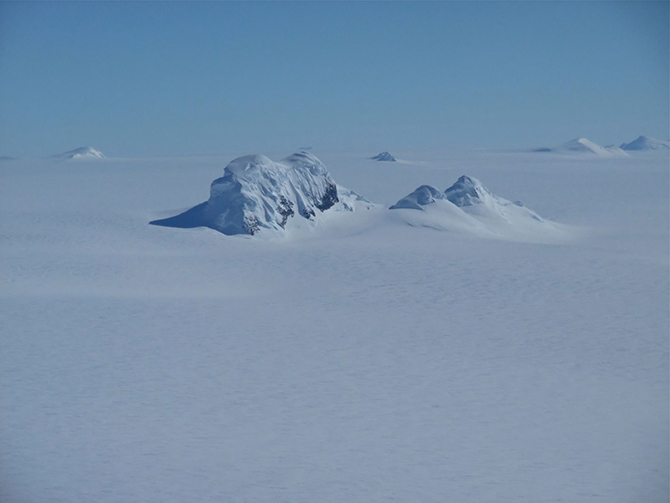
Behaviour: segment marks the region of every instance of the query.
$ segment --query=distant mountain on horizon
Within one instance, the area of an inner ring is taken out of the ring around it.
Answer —
[[[65,159],[74,159],[81,160],[100,159],[105,158],[102,152],[94,148],[89,146],[85,146],[69,151],[51,156],[52,158]]]
[[[370,159],[378,161],[389,162],[397,162],[397,159],[388,152],[384,151],[370,158]]]
[[[548,147],[532,149],[531,152],[564,154],[571,155],[594,155],[604,157],[611,157],[616,156],[620,157],[628,155],[620,148],[613,145],[604,147],[586,138],[580,137],[554,147]]]
[[[661,150],[661,151],[670,149],[670,141],[659,140],[657,139],[645,136],[639,136],[638,138],[629,143],[621,143],[620,148],[625,151],[644,151]]]

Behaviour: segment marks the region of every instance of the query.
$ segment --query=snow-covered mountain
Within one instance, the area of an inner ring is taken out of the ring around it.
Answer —
[[[617,147],[613,146],[604,147],[595,143],[585,138],[577,138],[555,147],[538,148],[533,150],[535,152],[542,152],[573,155],[595,155],[604,157],[623,156],[628,155]]]
[[[511,222],[520,218],[529,218],[538,222],[544,221],[539,215],[524,206],[520,201],[512,202],[491,193],[479,180],[466,176],[461,176],[452,186],[445,190],[445,196],[451,203],[470,215],[484,217],[498,217]]]
[[[246,234],[253,235],[265,230],[283,232],[292,222],[314,222],[327,210],[353,211],[359,203],[370,204],[367,200],[353,192],[336,185],[323,163],[311,153],[301,152],[292,155],[277,163],[262,155],[250,155],[235,159],[226,166],[223,177],[214,180],[211,185],[209,200],[173,217],[149,222],[155,225],[184,228],[208,227],[228,235]]]
[[[99,150],[89,146],[85,146],[87,147],[82,147],[66,152],[52,156],[52,157],[62,159],[75,159],[80,160],[97,159],[106,158]]]
[[[402,218],[411,225],[428,227],[445,230],[462,231],[486,237],[540,241],[548,238],[552,240],[562,233],[557,224],[545,220],[520,202],[512,202],[493,194],[477,179],[462,175],[454,184],[443,192],[429,185],[423,185],[391,206],[390,210],[419,210],[421,214],[414,211],[404,212]]]
[[[629,143],[621,143],[620,148],[625,151],[639,151],[666,150],[670,149],[670,141],[665,141],[643,136],[639,136],[638,138]]]
[[[372,160],[390,162],[395,162],[398,160],[388,152],[385,151],[380,153],[375,156],[371,157]]]

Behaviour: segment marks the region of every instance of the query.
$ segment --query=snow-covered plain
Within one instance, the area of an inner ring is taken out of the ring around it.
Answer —
[[[218,501],[283,502],[593,502],[668,502],[668,151],[617,158],[576,158],[542,153],[449,152],[432,154],[398,151],[405,163],[378,163],[362,153],[315,152],[337,182],[381,205],[365,211],[337,212],[304,231],[272,239],[225,235],[208,228],[180,229],[147,225],[200,203],[229,160],[249,152],[182,158],[58,162],[54,160],[12,160],[0,166],[2,285],[0,289],[0,500],[4,502],[151,502]],[[523,203],[545,219],[572,229],[571,239],[550,244],[485,237],[416,225],[395,215],[417,210],[386,210],[421,185],[448,188],[463,174],[478,178],[494,194]],[[274,160],[292,153],[264,153]]]

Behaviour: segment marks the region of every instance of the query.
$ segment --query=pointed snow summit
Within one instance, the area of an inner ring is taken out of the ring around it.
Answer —
[[[371,157],[370,159],[378,161],[393,162],[397,162],[397,159],[388,152],[384,151],[375,156]]]
[[[572,155],[595,155],[603,157],[623,156],[628,155],[617,147],[613,146],[604,147],[595,143],[585,138],[578,138],[555,147],[534,149],[533,152],[543,152]]]
[[[621,143],[620,148],[625,151],[654,151],[658,150],[663,151],[670,149],[670,141],[665,141],[643,136],[639,136],[638,138],[629,143]]]
[[[237,158],[227,165],[222,176],[211,183],[209,200],[173,217],[149,222],[155,225],[183,228],[208,227],[227,235],[247,234],[254,235],[260,232],[273,231],[282,233],[290,226],[305,222],[315,223],[326,210],[338,210],[353,211],[359,201],[367,202],[355,193],[337,186],[320,160],[310,153],[300,151],[277,163],[262,155],[251,155]]]
[[[66,152],[52,156],[52,157],[62,159],[75,159],[79,160],[98,159],[105,158],[105,156],[99,151],[92,147],[88,146],[86,147],[82,147]]]

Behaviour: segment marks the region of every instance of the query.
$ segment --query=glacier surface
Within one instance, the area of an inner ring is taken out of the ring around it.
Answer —
[[[295,215],[286,226],[305,224],[280,239],[234,238],[206,227],[173,230],[146,224],[171,215],[163,210],[202,201],[203,182],[221,178],[221,167],[244,151],[189,158],[110,159],[97,163],[20,159],[3,164],[0,174],[0,262],[0,328],[0,501],[73,503],[254,501],[259,503],[427,501],[549,503],[668,501],[669,154],[610,157],[478,152],[397,152],[406,163],[375,163],[360,152],[318,152],[334,180],[380,204],[371,205],[338,187],[339,204],[367,205],[364,211],[323,211],[314,222]],[[579,239],[537,243],[531,239],[481,239],[497,229],[506,234],[516,227],[478,213],[490,196],[464,183],[459,206],[439,195],[464,173],[485,183],[491,195],[523,199],[545,222],[524,217],[536,235],[552,223],[581,228]],[[415,195],[419,209],[387,209],[419,184],[440,188]],[[273,160],[289,154],[268,152]]]

